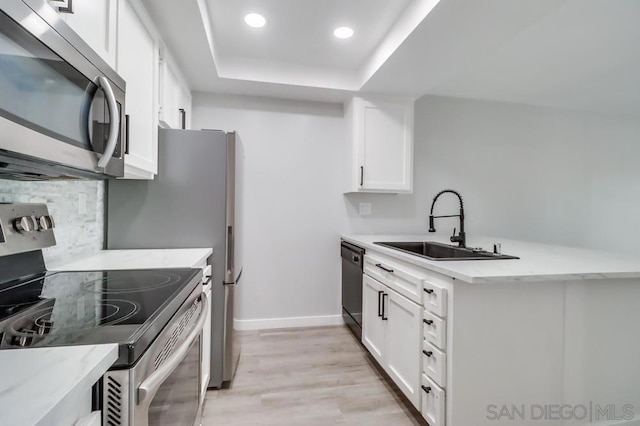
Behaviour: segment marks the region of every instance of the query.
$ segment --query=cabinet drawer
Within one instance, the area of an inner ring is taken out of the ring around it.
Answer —
[[[442,351],[428,341],[424,340],[423,343],[423,373],[432,379],[444,389],[446,386],[446,353]]]
[[[425,340],[443,350],[446,349],[446,321],[430,312],[425,310],[423,318],[423,336]]]
[[[394,260],[386,257],[379,256],[365,255],[364,269],[364,273],[374,278],[416,303],[421,305],[421,295],[423,283],[423,277],[400,262]]]
[[[447,316],[447,289],[439,286],[426,279],[423,284],[422,302],[425,309],[443,318]]]
[[[430,426],[445,426],[445,391],[439,387],[436,383],[423,374],[422,377],[422,387],[421,410],[422,416],[426,419]]]

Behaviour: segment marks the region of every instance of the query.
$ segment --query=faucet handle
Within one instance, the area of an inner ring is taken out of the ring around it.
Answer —
[[[460,244],[463,240],[463,236],[461,235],[456,235],[457,228],[454,228],[452,236],[450,237],[450,241],[453,243],[458,243]]]

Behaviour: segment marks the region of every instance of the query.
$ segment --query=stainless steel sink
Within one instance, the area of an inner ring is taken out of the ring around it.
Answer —
[[[463,248],[435,242],[424,241],[422,242],[373,242],[375,244],[419,256],[430,260],[439,261],[481,260],[518,259],[518,257],[501,254],[496,254],[482,250],[478,250],[469,248]]]

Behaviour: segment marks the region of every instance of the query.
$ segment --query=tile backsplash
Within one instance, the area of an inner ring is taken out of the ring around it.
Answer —
[[[43,203],[47,204],[56,224],[55,233],[57,243],[55,247],[45,249],[44,254],[47,264],[56,263],[73,256],[101,250],[104,244],[104,197],[105,183],[101,181],[63,181],[31,182],[0,180],[0,202]]]

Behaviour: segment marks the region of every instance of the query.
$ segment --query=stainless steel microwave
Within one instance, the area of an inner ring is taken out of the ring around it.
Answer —
[[[125,81],[68,26],[45,0],[0,0],[0,178],[33,180],[63,178],[96,178],[123,177],[125,126],[124,114],[125,96]]]

